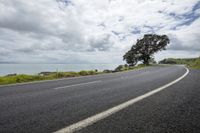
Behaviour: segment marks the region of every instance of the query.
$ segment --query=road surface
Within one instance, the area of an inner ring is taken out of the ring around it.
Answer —
[[[107,115],[104,114],[101,119],[97,119],[76,131],[82,133],[119,133],[148,132],[156,133],[154,132],[179,132],[181,133],[186,132],[195,133],[200,131],[200,70],[192,70],[187,74],[187,70],[182,66],[156,66],[143,69],[117,73],[83,77],[34,83],[5,86],[0,86],[0,133],[47,133],[65,131],[70,125],[83,126],[81,122],[98,114],[114,108],[114,110],[128,101],[137,99],[139,96],[140,100],[120,110]],[[154,91],[164,85],[164,89],[149,96],[145,95]],[[167,86],[166,85],[178,79],[184,75],[180,81],[174,83]]]

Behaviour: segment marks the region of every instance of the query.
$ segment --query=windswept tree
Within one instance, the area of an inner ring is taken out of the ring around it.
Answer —
[[[137,56],[133,51],[129,50],[123,57],[125,61],[126,59],[127,64],[129,64],[131,66],[135,66],[136,65],[138,61],[138,57],[135,56]]]
[[[157,51],[165,50],[167,45],[170,41],[168,37],[169,36],[164,35],[148,34],[146,34],[142,39],[138,39],[136,44],[132,46],[130,50],[123,56],[123,58],[127,63],[128,64],[132,66],[136,65],[138,61],[142,61],[144,63],[142,64],[148,65],[151,58],[152,60],[154,53],[159,52]]]

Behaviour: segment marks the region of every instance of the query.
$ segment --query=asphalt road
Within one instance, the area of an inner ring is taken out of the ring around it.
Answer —
[[[0,133],[49,133],[56,131],[94,115],[132,99],[147,93],[168,83],[175,80],[181,76],[187,71],[183,66],[168,66],[162,67],[158,66],[156,67],[149,67],[144,69],[125,72],[84,77],[59,80],[10,86],[0,86]],[[189,74],[183,79],[177,83],[124,109],[116,113],[78,131],[76,132],[87,133],[119,133],[146,132],[181,132],[179,133],[188,132],[200,132],[200,70],[190,70]]]

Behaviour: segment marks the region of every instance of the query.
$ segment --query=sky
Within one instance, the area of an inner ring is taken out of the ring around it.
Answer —
[[[155,54],[155,58],[157,61],[165,58],[177,58],[196,57],[200,56],[200,0],[0,0],[0,62],[38,63],[72,63],[76,64],[85,63],[108,63],[112,64],[123,63],[122,57],[138,39],[142,38],[144,34],[154,34],[167,35],[171,41],[166,50]]]

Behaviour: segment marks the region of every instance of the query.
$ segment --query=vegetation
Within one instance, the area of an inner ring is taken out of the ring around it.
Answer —
[[[16,75],[18,74],[12,74],[5,76],[0,77],[0,85],[10,84],[19,83],[28,82],[44,80],[48,80],[64,78],[75,77],[81,76],[94,75],[106,73],[111,73],[123,71],[129,70],[136,69],[144,67],[144,65],[139,65],[134,67],[132,66],[124,65],[120,65],[114,70],[105,70],[101,72],[99,72],[96,70],[85,71],[75,72],[42,72],[37,75],[28,75],[22,74]]]
[[[49,80],[61,78],[75,77],[80,76],[93,75],[105,73],[110,73],[124,71],[141,68],[147,66],[147,65],[156,63],[154,59],[153,58],[153,54],[161,50],[165,50],[165,48],[169,42],[169,38],[165,35],[147,34],[141,39],[137,40],[137,43],[134,45],[132,47],[123,57],[124,61],[125,59],[128,65],[120,65],[114,70],[105,70],[102,72],[98,72],[97,70],[93,71],[89,71],[71,72],[41,72],[40,74],[36,75],[28,75],[22,74],[16,75],[18,74],[13,74],[1,77],[0,78],[0,85],[7,84],[18,83],[35,81],[44,80]],[[144,63],[143,64],[136,66],[135,65],[139,62],[137,61],[141,61]],[[197,63],[197,67],[200,64],[199,61],[194,63],[194,67]]]
[[[165,48],[169,42],[170,42],[168,37],[165,35],[147,34],[141,39],[137,40],[137,43],[131,47],[131,48],[123,57],[123,58],[130,66],[134,66],[139,62],[137,61],[142,61],[144,65],[149,65],[150,61],[151,60],[152,60],[154,53],[159,52],[157,51],[165,50]]]
[[[179,59],[171,58],[165,59],[160,61],[159,64],[184,64],[191,68],[198,69],[200,69],[200,57],[198,58],[191,58]]]
[[[0,85],[7,84],[18,83],[29,82],[43,80],[49,80],[61,78],[75,77],[80,76],[93,75],[101,73],[101,72],[94,71],[90,70],[92,71],[88,71],[72,72],[47,72],[41,73],[37,75],[27,75],[23,74],[15,75],[16,74],[12,75],[9,75],[0,77]]]
[[[140,64],[136,66],[129,66],[126,64],[124,65],[120,65],[116,68],[115,68],[114,72],[126,71],[135,69],[139,69],[145,67],[145,65],[144,64]]]

